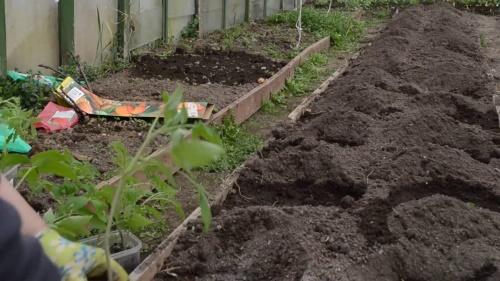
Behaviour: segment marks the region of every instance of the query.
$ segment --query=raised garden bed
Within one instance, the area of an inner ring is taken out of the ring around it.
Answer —
[[[195,211],[184,223],[186,233],[165,243],[165,253],[158,260],[168,257],[163,266],[149,259],[132,274],[133,280],[231,280],[236,279],[259,280],[317,280],[497,280],[498,275],[500,180],[498,167],[500,135],[497,116],[491,101],[496,83],[487,75],[490,71],[475,27],[478,20],[474,15],[460,12],[448,6],[434,5],[410,8],[396,16],[385,31],[325,92],[295,126],[275,129],[274,138],[258,156],[227,182],[229,186],[236,182],[235,190],[221,205],[229,188],[217,197],[215,217],[211,231],[204,235],[200,223],[195,221],[200,211]]]
[[[291,29],[282,24],[271,24],[262,22],[249,24],[231,30],[226,33],[216,33],[197,40],[186,39],[173,53],[168,50],[156,50],[148,54],[137,56],[133,62],[133,66],[110,76],[91,83],[92,89],[100,97],[118,100],[143,101],[162,101],[162,92],[172,92],[178,87],[183,88],[185,101],[205,101],[215,105],[216,111],[222,111],[229,106],[234,105],[236,101],[277,72],[286,64],[284,61],[294,57],[297,52],[294,45],[295,36]],[[138,120],[112,120],[108,118],[91,118],[90,122],[78,125],[73,129],[54,134],[41,134],[34,144],[35,152],[49,149],[70,150],[81,160],[87,160],[97,167],[101,175],[99,179],[109,178],[115,172],[112,157],[113,153],[109,148],[112,141],[122,141],[133,154],[142,142],[148,128],[148,123]],[[304,40],[300,50],[305,48],[319,36],[304,32]],[[260,52],[264,49],[269,50],[273,49],[287,56],[282,59],[269,58],[269,54]],[[149,148],[151,152],[165,145],[169,141],[159,139]],[[225,36],[235,36],[235,32],[246,35],[233,37],[234,44],[228,45]],[[249,40],[253,43],[243,50],[239,47],[242,40]],[[195,47],[187,49],[186,42]],[[217,44],[226,48],[217,50]],[[284,77],[290,77],[291,72]],[[274,86],[273,91],[279,90]]]
[[[209,98],[209,102],[226,106],[215,115],[213,120],[217,122],[230,113],[234,113],[238,122],[242,122],[258,110],[264,101],[269,98],[272,92],[278,91],[285,85],[285,80],[293,75],[294,68],[303,62],[311,54],[328,48],[330,43],[328,37],[309,47],[286,66],[281,62],[267,59],[259,55],[251,55],[240,52],[216,51],[203,51],[206,53],[186,53],[179,51],[175,54],[166,58],[156,57],[156,60],[147,55],[136,61],[135,66],[105,79],[92,83],[93,90],[102,97],[116,99],[126,96],[128,100],[158,100],[159,96],[158,89],[172,90],[180,84],[187,88],[185,97],[198,95]],[[36,152],[51,149],[69,149],[77,159],[90,162],[98,168],[102,175],[97,179],[104,179],[110,177],[114,168],[113,153],[109,146],[111,142],[117,140],[123,142],[132,154],[144,140],[148,124],[142,120],[91,118],[86,122],[78,125],[73,129],[54,134],[41,134],[34,146]],[[49,197],[41,196],[33,197],[27,189],[23,187],[22,192],[39,212],[47,211],[56,202]],[[190,68],[185,67],[184,76],[176,76],[177,80],[166,79],[164,69],[178,69],[181,60]],[[160,139],[150,147],[149,152],[156,148],[161,148],[151,156],[160,155],[167,142],[167,139]],[[228,91],[224,92],[220,89],[230,89],[237,99],[227,101]],[[240,74],[246,69],[240,66],[246,63],[251,70],[249,76]],[[103,182],[99,186],[116,183],[117,177],[112,177],[109,181]],[[201,72],[193,72],[193,66],[198,64],[203,66]],[[146,251],[150,251],[154,241],[147,241]],[[218,66],[216,71],[210,70],[209,65]],[[214,93],[206,92],[202,95],[204,89],[213,89]],[[264,83],[254,82],[260,78],[265,78]],[[144,86],[151,91],[142,92]],[[197,82],[208,82],[201,85]],[[190,91],[197,88],[198,92]],[[250,92],[246,88],[253,88]],[[179,201],[184,202],[182,197]]]

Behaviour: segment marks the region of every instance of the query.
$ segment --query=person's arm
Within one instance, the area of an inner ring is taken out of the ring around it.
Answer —
[[[0,280],[21,281],[44,281],[49,280],[53,281],[60,280],[59,272],[55,265],[45,255],[38,241],[33,237],[25,236],[21,234],[21,219],[15,208],[4,200],[0,198]]]
[[[0,198],[12,205],[18,213],[21,220],[21,234],[35,237],[48,227],[47,226],[44,221],[37,212],[33,210],[33,209],[9,182],[3,175],[0,175]]]
[[[95,277],[102,276],[108,269],[107,259],[104,250],[79,243],[66,240],[55,231],[47,227],[41,216],[37,213],[32,208],[7,180],[3,175],[0,175],[0,200],[4,200],[16,209],[11,211],[17,214],[17,220],[18,236],[24,235],[30,239],[37,238],[42,248],[45,254],[57,267],[64,281],[86,281],[88,277]],[[122,267],[115,261],[111,260],[109,267],[113,271],[114,280],[124,281],[128,280],[128,275]],[[61,280],[59,279],[45,279],[18,279],[21,280]],[[0,221],[0,226],[2,226],[3,221]],[[0,281],[3,275],[0,274]],[[3,250],[0,255],[3,256]],[[41,258],[39,254],[37,258]],[[19,227],[21,230],[19,234]]]

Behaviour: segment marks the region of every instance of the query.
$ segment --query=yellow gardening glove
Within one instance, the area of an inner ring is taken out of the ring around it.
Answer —
[[[55,230],[47,229],[38,236],[40,242],[45,253],[54,264],[58,267],[64,281],[87,281],[87,278],[105,276],[107,269],[106,255],[103,249],[98,248],[79,243],[69,241],[58,234]],[[113,272],[113,281],[125,281],[129,280],[128,275],[124,269],[115,261],[111,260],[111,268]]]

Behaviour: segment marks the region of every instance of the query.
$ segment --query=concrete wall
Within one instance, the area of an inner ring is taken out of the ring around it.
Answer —
[[[208,33],[222,28],[223,16],[223,0],[200,0],[199,3],[200,7],[199,11],[200,11],[199,17],[200,31],[201,34]]]
[[[293,10],[295,7],[295,1],[297,0],[284,0],[284,10]]]
[[[129,48],[134,49],[145,45],[154,41],[162,38],[163,11],[162,0],[131,0],[130,13],[130,22],[133,32],[130,41]]]
[[[264,0],[250,0],[250,17],[257,20],[259,19],[263,19],[264,15]]]
[[[226,26],[229,27],[242,23],[245,21],[245,0],[225,0],[227,1],[226,12]]]
[[[12,69],[17,68],[22,71],[33,70],[41,70],[36,66],[39,64],[44,64],[52,66],[57,66],[59,61],[58,24],[58,4],[53,0],[5,0],[6,28],[7,64],[8,69]]]
[[[267,0],[267,8],[266,15],[269,16],[270,16],[281,11],[280,2],[282,1],[278,0]]]
[[[185,1],[174,1],[168,1],[168,37],[180,38],[179,37],[185,27],[190,24],[196,12],[195,9],[195,0]]]
[[[22,71],[33,70],[41,70],[36,66],[42,63],[56,67],[59,62],[58,21],[58,4],[56,0],[5,0],[6,4],[7,48],[7,66],[10,70],[16,68]],[[74,38],[75,52],[85,63],[98,64],[109,56],[117,29],[118,0],[75,0]],[[163,0],[131,0],[130,15],[127,19],[130,24],[126,29],[126,50],[133,50],[163,38]],[[245,21],[245,0],[226,0],[226,15],[223,14],[223,0],[199,0],[199,22],[201,35],[223,28],[223,17],[225,16],[226,27],[230,27]],[[168,36],[178,38],[182,31],[192,20],[196,12],[196,0],[168,0],[168,13],[167,30]],[[264,18],[264,6],[265,0],[250,0],[250,9],[249,14],[251,19],[258,20]],[[280,0],[267,0],[267,16],[272,15],[280,10]],[[295,8],[295,0],[284,0],[285,11]],[[100,26],[97,20],[99,10]]]
[[[98,64],[111,54],[112,45],[116,31],[117,13],[117,0],[92,0],[78,1],[75,2],[75,53],[79,55],[82,61],[92,64]],[[98,11],[100,20],[100,26],[99,28]]]

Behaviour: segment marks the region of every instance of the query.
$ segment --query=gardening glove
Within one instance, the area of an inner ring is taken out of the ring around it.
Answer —
[[[51,229],[47,229],[37,237],[39,240],[45,253],[54,264],[58,267],[64,281],[87,281],[87,278],[91,278],[103,276],[107,275],[107,264],[105,251],[103,249],[90,246],[80,243],[72,242],[64,238],[57,232]],[[124,269],[115,261],[112,259],[110,264],[113,274],[114,281],[125,281],[129,280],[128,275]]]

